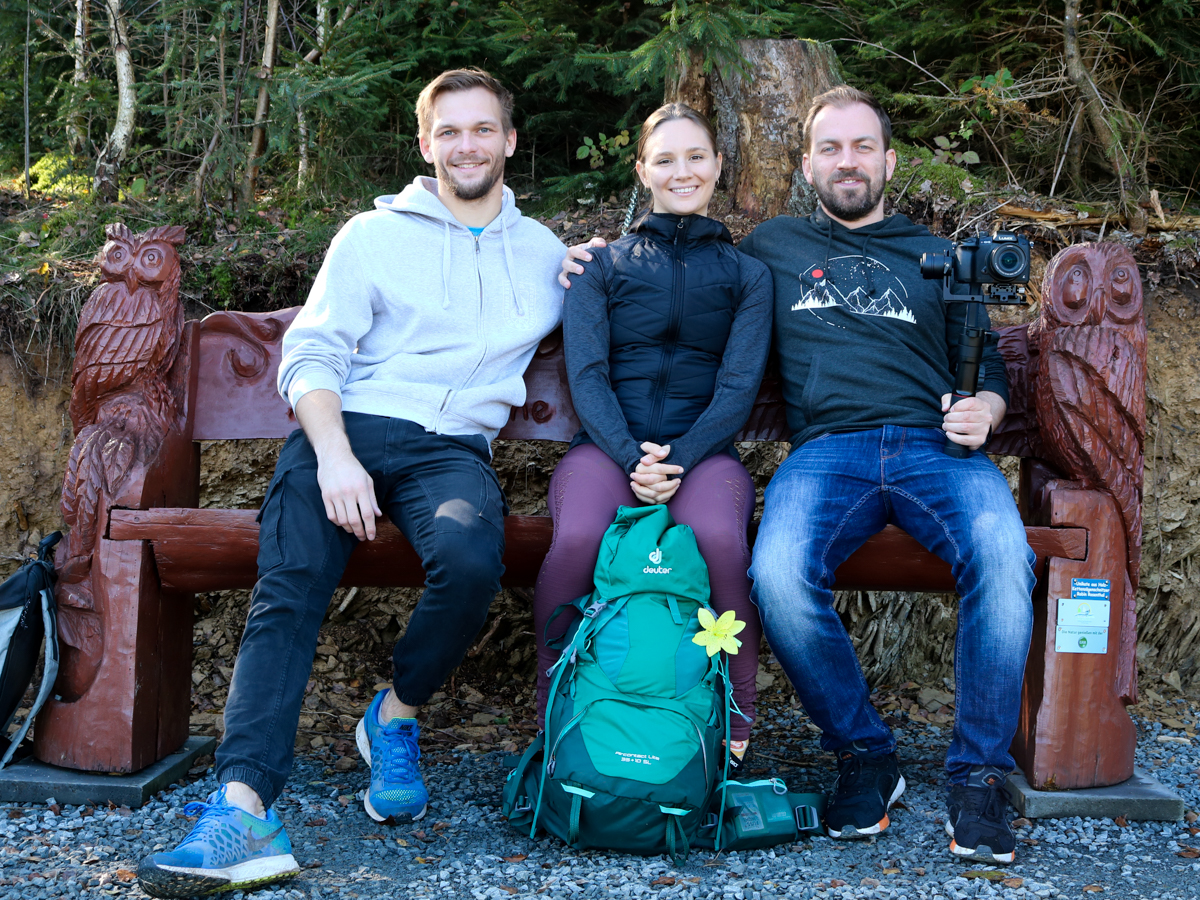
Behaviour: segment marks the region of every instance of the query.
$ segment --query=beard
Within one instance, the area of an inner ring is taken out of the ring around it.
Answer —
[[[878,180],[861,169],[849,172],[843,171],[837,172],[824,182],[814,180],[813,187],[821,203],[830,214],[843,221],[853,222],[863,218],[872,212],[878,205],[882,197],[886,184],[882,171]],[[839,189],[834,182],[847,177],[857,177],[863,181],[862,187],[852,192],[846,192]]]
[[[505,157],[500,154],[476,181],[464,182],[458,179],[453,168],[443,164],[440,159],[435,158],[435,171],[439,184],[447,187],[456,198],[463,201],[474,201],[485,197],[503,177]],[[457,162],[482,162],[485,160],[457,160]]]

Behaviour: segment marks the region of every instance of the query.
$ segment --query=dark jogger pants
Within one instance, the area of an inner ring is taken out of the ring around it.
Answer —
[[[423,705],[461,659],[484,622],[502,574],[504,497],[490,462],[487,441],[482,435],[454,436],[431,434],[411,421],[352,413],[342,414],[353,451],[373,480],[379,506],[393,521],[420,555],[426,576],[425,590],[394,650],[394,688],[401,703]],[[268,807],[278,796],[291,769],[296,729],[322,621],[357,539],[328,520],[320,494],[315,453],[302,431],[296,430],[284,445],[260,515],[259,579],[255,587],[225,711],[225,738],[217,753],[216,766],[220,782],[241,781],[253,788]]]

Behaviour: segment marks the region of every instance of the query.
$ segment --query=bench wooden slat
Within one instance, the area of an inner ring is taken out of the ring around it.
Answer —
[[[112,540],[150,540],[163,584],[185,592],[195,592],[252,587],[257,575],[258,529],[255,510],[160,509],[111,511],[109,535]],[[866,542],[836,573],[839,589],[954,591],[950,567],[898,527],[889,526]],[[361,543],[352,556],[343,584],[366,586],[420,586],[424,579],[418,557],[391,521],[381,520],[376,541]],[[509,516],[506,521],[505,586],[532,586],[552,537],[552,522],[543,516]],[[1087,531],[1081,528],[1028,527],[1026,536],[1038,559],[1039,574],[1047,557],[1086,559]]]

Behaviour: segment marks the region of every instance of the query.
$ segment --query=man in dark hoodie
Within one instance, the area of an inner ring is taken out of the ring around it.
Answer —
[[[852,643],[833,605],[834,571],[868,538],[893,522],[952,565],[960,598],[955,656],[956,718],[947,758],[951,850],[959,856],[996,863],[1012,862],[1015,842],[1006,817],[1005,782],[1015,763],[1007,750],[1016,729],[1024,666],[1032,628],[1033,555],[1005,478],[980,450],[1006,413],[1006,372],[993,341],[984,352],[979,394],[950,405],[965,304],[946,304],[940,281],[924,280],[918,268],[921,254],[950,246],[902,215],[884,216],[883,192],[896,164],[888,116],[871,96],[843,85],[816,98],[806,119],[803,170],[821,204],[808,218],[779,217],[760,225],[739,247],[771,268],[775,286],[774,335],[793,450],[768,485],[751,571],[766,635],[812,719],[823,730],[822,746],[837,756],[839,773],[825,822],[831,837],[851,838],[877,834],[889,825],[887,810],[905,790],[895,754],[896,740],[874,709]],[[966,459],[951,458],[942,451],[946,438],[973,451]]]

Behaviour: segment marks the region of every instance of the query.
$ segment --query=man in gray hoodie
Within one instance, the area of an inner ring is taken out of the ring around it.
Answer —
[[[290,772],[299,714],[325,610],[357,541],[375,539],[377,518],[385,510],[422,558],[427,586],[394,653],[393,687],[377,694],[357,728],[357,744],[373,775],[363,803],[373,820],[392,823],[420,819],[429,799],[419,768],[417,712],[460,660],[484,621],[503,571],[505,499],[490,463],[490,442],[525,396],[523,373],[539,342],[561,321],[562,291],[554,279],[565,248],[546,227],[522,217],[503,182],[504,162],[515,150],[511,95],[490,75],[475,69],[445,72],[427,86],[416,103],[421,152],[438,177],[416,179],[400,195],[377,198],[374,211],[355,216],[335,237],[307,301],[285,336],[277,386],[295,410],[300,426],[285,443],[261,513],[259,573],[225,711],[225,734],[215,765],[222,787],[202,803],[189,805],[200,820],[177,848],[145,858],[138,871],[141,886],[156,897],[187,897],[267,883],[299,871],[282,824],[271,808]]]

